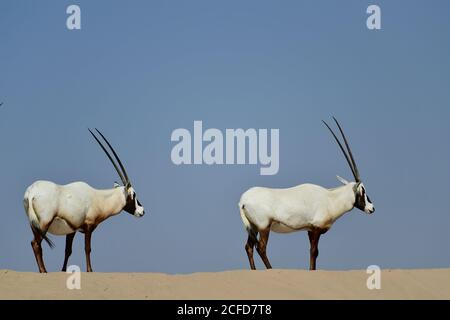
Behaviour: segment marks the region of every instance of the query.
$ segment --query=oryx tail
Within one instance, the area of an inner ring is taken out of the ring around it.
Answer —
[[[246,215],[246,212],[245,205],[241,204],[239,204],[239,207],[241,218],[243,222],[245,228],[249,236],[255,241],[257,241],[257,236],[258,232],[256,227],[252,225],[252,224],[249,220]]]
[[[46,241],[50,248],[54,248],[54,243],[48,237],[45,232],[41,229],[38,217],[35,212],[33,205],[33,199],[29,197],[25,197],[24,200],[24,206],[28,216],[30,223],[31,228],[36,232],[40,234],[45,241]]]

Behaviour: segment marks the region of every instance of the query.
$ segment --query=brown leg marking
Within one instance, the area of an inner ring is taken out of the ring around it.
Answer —
[[[257,246],[257,251],[264,263],[267,269],[271,269],[272,268],[268,258],[266,254],[266,249],[268,241],[270,230],[270,228],[267,229],[262,231],[260,231],[260,237]]]
[[[310,270],[316,270],[316,261],[319,253],[318,246],[319,241],[321,234],[325,233],[328,230],[320,229],[314,229],[310,231],[308,231],[308,235],[310,243]]]
[[[86,260],[87,272],[92,272],[91,262],[90,258],[91,248],[91,237],[93,230],[94,232],[95,226],[93,225],[88,225],[84,228],[85,236],[85,248]]]
[[[74,237],[76,233],[75,231],[74,233],[66,235],[66,239],[65,254],[64,263],[62,269],[63,272],[66,272],[68,260],[72,252],[72,245]]]
[[[254,248],[255,244],[256,246],[257,238],[257,232],[253,232],[252,234],[249,233],[248,239],[246,244],[245,246],[245,250],[246,250],[250,265],[250,266],[252,270],[256,270],[256,269],[253,256]]]
[[[40,233],[32,229],[34,237],[35,238],[31,241],[31,245],[38,265],[39,271],[41,273],[47,273],[44,263],[43,259],[41,243],[43,239]]]

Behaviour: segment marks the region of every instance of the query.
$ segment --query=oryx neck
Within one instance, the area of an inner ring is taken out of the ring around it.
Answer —
[[[125,190],[124,186],[109,189],[95,190],[99,201],[98,207],[101,210],[103,215],[112,216],[110,215],[115,215],[121,212],[126,203]]]
[[[355,196],[354,185],[356,184],[353,182],[346,185],[330,190],[330,193],[332,198],[330,212],[336,219],[341,216],[345,213],[353,209],[355,202],[356,197]]]

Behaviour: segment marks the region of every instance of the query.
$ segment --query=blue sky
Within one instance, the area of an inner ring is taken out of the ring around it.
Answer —
[[[449,267],[450,260],[448,252],[450,216],[448,205],[450,170],[450,124],[450,36],[449,3],[444,1],[201,1],[0,1],[0,100],[5,103],[0,110],[1,185],[0,268],[37,271],[30,243],[32,237],[22,204],[23,192],[34,180],[47,179],[61,184],[81,180],[99,188],[110,188],[118,178],[112,166],[90,136],[87,127],[96,127],[102,130],[119,152],[147,214],[143,219],[137,219],[125,213],[106,221],[94,232],[92,258],[94,271],[142,271],[180,273],[249,268],[243,246],[246,238],[237,206],[241,194],[251,186],[287,187],[307,182],[333,187],[337,186],[336,173],[351,179],[351,172],[321,120],[335,115],[345,128],[368,192],[378,211],[370,217],[354,210],[341,218],[321,240],[318,267],[322,269],[354,269],[376,264],[384,268],[412,268]],[[278,128],[280,132],[280,171],[274,176],[259,176],[259,166],[175,166],[171,161],[171,132],[179,127],[193,130],[193,120],[202,120],[204,128]],[[305,232],[287,235],[271,234],[268,253],[273,266],[280,268],[308,268],[309,244]],[[44,244],[44,256],[48,271],[60,270],[64,254],[64,237],[53,237],[57,247],[51,250]],[[366,27],[366,7],[374,2],[382,9],[382,31],[369,31]],[[66,28],[66,6],[76,3],[82,8],[82,30],[70,31]],[[77,234],[70,263],[85,267],[82,234]]]

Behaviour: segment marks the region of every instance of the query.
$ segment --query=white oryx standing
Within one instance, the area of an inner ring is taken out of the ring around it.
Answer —
[[[37,181],[27,188],[24,197],[24,205],[34,237],[31,243],[40,273],[46,272],[42,254],[41,243],[43,239],[53,248],[53,244],[46,235],[47,231],[55,235],[66,235],[65,257],[62,271],[66,271],[68,259],[72,251],[72,242],[77,231],[85,233],[85,248],[87,272],[92,272],[90,257],[91,247],[91,234],[100,223],[106,219],[119,213],[123,210],[137,217],[142,217],[144,213],[144,208],[138,200],[124,167],[116,153],[102,133],[96,129],[97,133],[101,136],[111,150],[121,169],[121,171],[107,150],[90,129],[90,132],[106,154],[122,180],[123,186],[114,183],[114,188],[102,190],[95,189],[83,182],[76,182],[65,185],[60,185],[47,181]]]
[[[302,184],[291,188],[277,189],[258,187],[251,188],[242,195],[239,204],[240,214],[248,234],[248,239],[245,246],[251,269],[256,269],[253,257],[254,246],[267,268],[272,268],[266,254],[266,248],[271,230],[278,233],[286,233],[304,230],[308,231],[310,246],[310,270],[315,270],[318,253],[318,244],[320,236],[331,228],[332,224],[345,213],[351,210],[355,207],[369,214],[375,211],[374,206],[367,195],[347,140],[337,120],[333,117],[338,127],[346,146],[348,155],[339,140],[327,123],[323,121],[334,137],[345,157],[355,178],[355,182],[349,182],[338,176],[337,178],[345,185],[332,189],[328,189],[312,184]],[[259,232],[259,240],[257,237]]]

